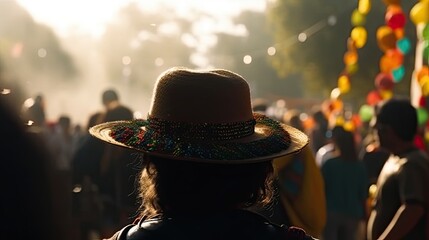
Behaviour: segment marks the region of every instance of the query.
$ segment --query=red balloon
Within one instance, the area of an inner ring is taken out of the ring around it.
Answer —
[[[422,107],[426,106],[426,98],[423,96],[421,96],[419,100],[419,106]]]
[[[392,90],[394,86],[394,83],[393,78],[391,74],[384,73],[380,73],[376,76],[375,81],[375,87],[379,90]]]
[[[402,11],[397,12],[393,11],[388,11],[385,16],[385,21],[387,26],[391,27],[394,31],[396,29],[403,28],[405,25],[406,21],[406,17],[403,13]]]
[[[372,91],[370,91],[367,96],[366,100],[368,105],[374,106],[375,105],[379,102],[382,101],[382,98],[378,92],[379,91],[374,90]]]

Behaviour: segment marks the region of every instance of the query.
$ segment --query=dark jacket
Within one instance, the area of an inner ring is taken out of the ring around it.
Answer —
[[[249,211],[239,210],[223,213],[217,213],[206,215],[179,216],[169,217],[155,218],[147,220],[140,220],[134,224],[125,227],[111,238],[111,240],[183,240],[235,240],[239,239],[254,240],[269,240],[308,239],[314,239],[304,233],[302,229],[293,227],[279,226],[268,222],[265,218],[258,214]]]

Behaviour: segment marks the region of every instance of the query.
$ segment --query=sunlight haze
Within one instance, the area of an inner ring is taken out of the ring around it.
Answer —
[[[229,17],[234,15],[243,10],[250,10],[263,11],[265,8],[265,0],[208,0],[204,1],[192,0],[185,0],[181,1],[173,0],[142,1],[134,0],[112,0],[108,1],[98,0],[40,0],[36,1],[32,0],[17,0],[17,2],[27,10],[33,17],[36,21],[47,25],[55,29],[56,32],[62,36],[66,36],[73,33],[85,34],[89,34],[96,37],[102,35],[106,23],[113,20],[118,10],[130,3],[135,2],[139,3],[140,7],[145,10],[156,11],[162,11],[162,6],[172,6],[177,11],[178,15],[184,16],[188,16],[190,10],[194,9],[221,17]]]

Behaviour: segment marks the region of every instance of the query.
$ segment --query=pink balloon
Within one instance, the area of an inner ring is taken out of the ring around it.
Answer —
[[[394,83],[393,78],[391,74],[384,73],[380,73],[376,76],[375,81],[375,85],[378,90],[392,90],[394,86]]]

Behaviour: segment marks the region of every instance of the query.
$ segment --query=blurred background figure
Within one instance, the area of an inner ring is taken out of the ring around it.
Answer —
[[[93,238],[94,235],[100,238],[100,232],[102,232],[102,218],[103,209],[106,207],[103,203],[102,197],[99,190],[101,182],[100,175],[100,162],[105,147],[103,143],[90,136],[88,129],[102,122],[103,112],[95,112],[89,116],[83,136],[79,140],[80,143],[74,153],[72,160],[73,175],[72,179],[73,189],[73,215],[77,230],[81,240],[88,240]]]
[[[20,117],[17,109],[10,108],[6,103],[7,96],[0,94],[0,132],[1,136],[0,143],[0,150],[2,154],[1,160],[3,172],[0,176],[0,180],[2,183],[2,196],[0,199],[0,203],[2,222],[0,226],[1,236],[2,239],[14,239],[18,240],[31,239],[73,239],[72,229],[65,220],[62,211],[55,206],[60,206],[64,207],[62,192],[57,188],[54,185],[57,180],[54,172],[54,161],[46,144],[46,140],[42,134],[33,126],[24,125],[24,120]]]
[[[328,143],[326,135],[328,128],[329,123],[327,118],[323,111],[318,109],[319,110],[314,110],[311,116],[314,122],[314,124],[310,130],[309,131],[309,138],[311,139],[310,144],[312,150],[315,155],[319,149]]]
[[[368,232],[367,236],[369,240],[378,239],[429,239],[429,216],[428,212],[429,200],[428,190],[429,186],[429,158],[425,151],[421,150],[416,146],[414,141],[418,130],[418,123],[417,112],[408,99],[392,98],[381,105],[376,114],[376,119],[374,124],[381,147],[387,149],[391,154],[389,158],[384,165],[377,180],[377,189],[375,198],[372,204],[372,208],[368,223]]]
[[[332,130],[332,140],[336,157],[331,158],[326,160],[321,167],[322,174],[324,179],[327,209],[327,221],[323,235],[323,240],[358,239],[359,229],[361,222],[366,220],[367,178],[366,170],[364,164],[358,159],[355,140],[352,132],[346,130],[341,126],[335,126]]]
[[[133,113],[130,108],[125,106],[121,104],[117,91],[113,89],[106,89],[102,94],[102,102],[105,108],[105,115],[103,121],[104,122],[120,120],[132,120],[133,118]]]
[[[27,99],[24,103],[23,110],[23,117],[25,121],[32,121],[35,126],[44,127],[46,124],[45,102],[45,100],[43,94],[39,94],[33,98],[31,98]]]
[[[127,222],[133,217],[138,207],[136,203],[137,196],[136,187],[136,177],[140,169],[138,162],[131,154],[128,150],[120,147],[108,144],[103,144],[103,151],[100,159],[99,172],[99,189],[103,204],[103,222],[101,223],[102,229],[102,236],[107,236],[111,235],[113,230]],[[100,122],[116,121],[121,120],[133,120],[133,111],[128,107],[122,104],[118,92],[114,89],[107,89],[102,94],[102,102],[105,108],[101,116]]]

